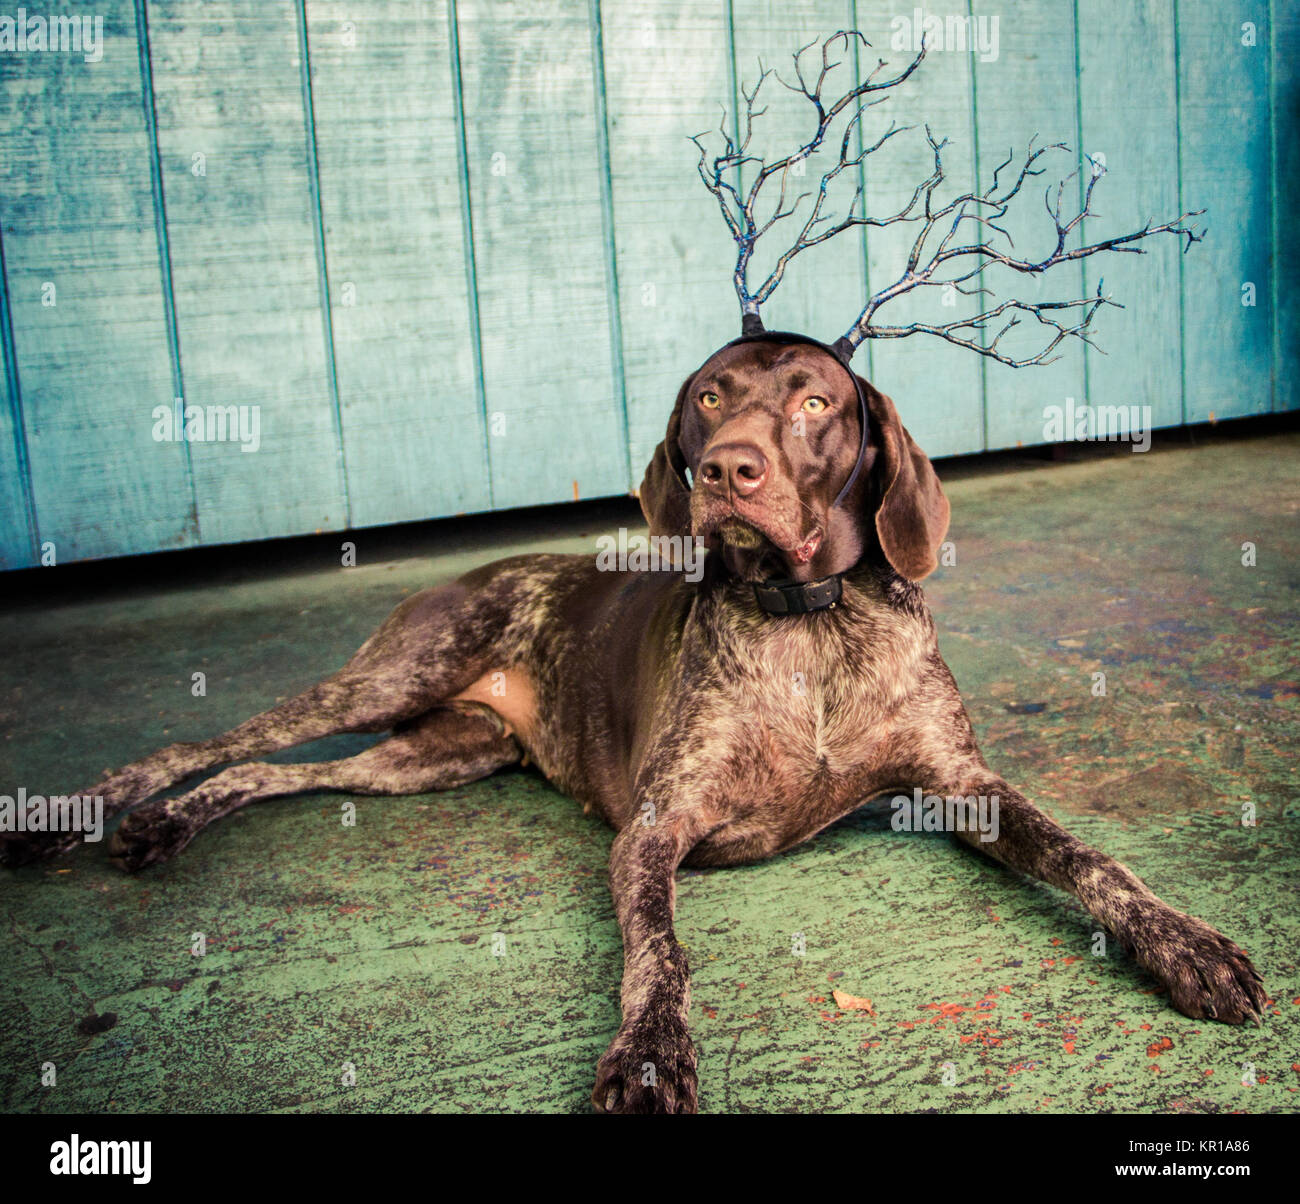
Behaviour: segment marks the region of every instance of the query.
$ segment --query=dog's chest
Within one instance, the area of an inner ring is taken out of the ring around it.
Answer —
[[[753,772],[770,777],[791,790],[820,778],[840,776],[858,766],[866,752],[864,738],[871,730],[877,713],[871,697],[852,683],[828,679],[809,667],[773,666],[772,671],[755,681],[753,690],[733,699],[735,714]]]
[[[861,641],[848,644],[840,638],[827,638],[826,631],[788,626],[761,639],[733,643],[725,662],[730,668],[720,705],[731,713],[728,725],[743,749],[750,771],[786,791],[798,791],[844,780],[876,757],[889,726],[888,721],[914,680],[913,651],[900,645],[899,632],[886,624],[860,631]]]

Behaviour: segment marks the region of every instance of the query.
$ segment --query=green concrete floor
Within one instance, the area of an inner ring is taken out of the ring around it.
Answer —
[[[1293,1112],[1300,1103],[1300,976],[1297,971],[1296,637],[1300,433],[1221,430],[1169,436],[1144,456],[1087,447],[1056,463],[1027,454],[939,465],[953,503],[957,561],[927,583],[942,641],[991,762],[1077,834],[1126,862],[1171,903],[1202,916],[1244,945],[1264,975],[1272,1001],[1262,1026],[1236,1029],[1182,1017],[1122,952],[1091,956],[1092,924],[1074,902],[932,836],[893,834],[877,805],[766,865],[681,874],[678,930],[691,958],[703,1111]],[[260,803],[208,831],[175,863],[130,879],[107,866],[103,845],[83,847],[62,862],[1,874],[0,1105],[7,1111],[586,1111],[595,1062],[616,1030],[620,948],[604,877],[611,833],[525,769],[438,796],[357,800],[358,825],[342,827],[339,795]],[[339,536],[9,577],[0,625],[0,792],[68,793],[161,744],[215,734],[335,669],[402,596],[511,550],[594,550],[594,535],[634,521],[632,503],[614,503],[358,534],[359,568],[337,568]],[[318,760],[364,746],[368,738],[335,738],[282,757]],[[872,999],[873,1010],[838,1011],[834,989]],[[207,673],[207,698],[191,697],[192,672]],[[1256,804],[1258,826],[1241,826],[1241,802]],[[1258,545],[1258,567],[1240,564],[1245,540]],[[1092,696],[1093,671],[1106,673],[1107,696]],[[41,1086],[42,1064],[55,1064],[57,1085]],[[193,934],[206,934],[206,956],[191,954]]]

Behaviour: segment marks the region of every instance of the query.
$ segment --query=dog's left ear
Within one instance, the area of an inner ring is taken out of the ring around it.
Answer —
[[[864,380],[870,419],[880,443],[877,463],[878,485],[873,494],[880,499],[874,518],[878,538],[887,559],[898,573],[912,581],[920,581],[938,566],[938,553],[949,526],[950,508],[930,461],[903,426],[891,399]]]
[[[679,391],[668,425],[664,440],[658,445],[647,468],[638,493],[640,504],[653,535],[677,535],[689,537],[691,528],[690,511],[690,494],[684,483],[687,465],[679,443],[682,410],[690,377]]]

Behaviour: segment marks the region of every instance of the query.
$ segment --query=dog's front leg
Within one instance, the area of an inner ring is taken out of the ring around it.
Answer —
[[[696,1054],[688,1033],[689,981],[686,958],[674,935],[675,871],[698,837],[691,823],[664,817],[655,822],[653,808],[645,808],[615,837],[611,857],[611,888],[625,949],[621,996],[623,1020],[616,1038],[599,1062],[592,1099],[597,1111],[613,1113],[695,1113],[697,1106]]]
[[[990,778],[966,783],[954,792],[968,799],[986,800],[997,820],[996,838],[986,842],[975,829],[956,832],[959,839],[1013,868],[1070,892],[1133,953],[1137,961],[1168,988],[1171,1003],[1187,1016],[1233,1023],[1259,1019],[1266,1000],[1262,980],[1243,951],[1212,926],[1163,902],[1127,867],[1072,836],[1000,779]]]

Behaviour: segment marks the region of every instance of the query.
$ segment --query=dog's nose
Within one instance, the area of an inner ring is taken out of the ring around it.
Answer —
[[[701,464],[700,477],[706,487],[715,494],[748,496],[757,491],[764,483],[768,468],[766,459],[757,447],[744,443],[729,443],[712,448]]]

